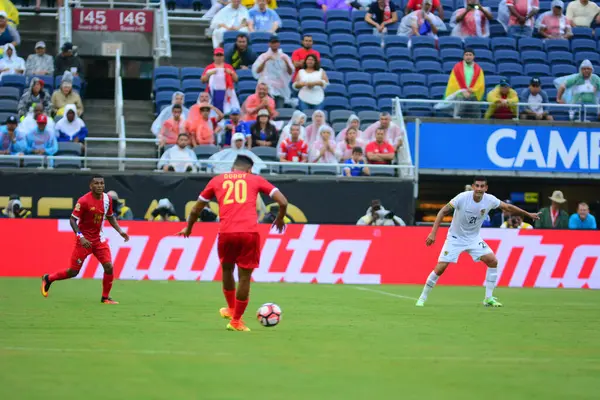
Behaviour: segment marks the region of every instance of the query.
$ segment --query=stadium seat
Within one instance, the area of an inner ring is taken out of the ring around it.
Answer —
[[[71,142],[58,142],[58,150],[55,156],[82,156],[82,148],[81,143]],[[70,160],[60,160],[63,161],[69,161],[78,168],[82,167],[81,166],[80,161]],[[55,166],[56,168],[56,163]],[[64,164],[67,165],[69,164]]]
[[[582,62],[586,59],[590,61],[594,64],[600,64],[600,54],[597,53],[599,52],[591,52],[585,51],[583,52],[579,52],[575,54],[574,61],[576,66],[579,67]]]
[[[543,51],[524,50],[526,51],[521,51],[521,60],[524,65],[532,63],[543,64],[547,64],[547,54]]]
[[[367,97],[374,98],[375,96],[374,89],[372,85],[358,84],[352,84],[348,89],[348,94],[350,98],[357,97]]]
[[[309,167],[304,165],[297,164],[291,165],[285,163],[281,165],[281,173],[284,174],[304,175],[308,175],[309,171]],[[316,2],[313,3],[316,4]]]
[[[515,89],[519,93],[519,89],[527,88],[529,86],[531,78],[527,76],[514,76],[510,78],[510,83],[513,89]]]
[[[12,87],[17,88],[21,93],[25,87],[26,83],[26,79],[25,76],[19,75],[4,75],[1,80],[2,86],[7,87]]]
[[[520,56],[518,52],[513,50],[497,50],[494,54],[495,59],[496,63],[500,64],[501,63],[520,63]]]
[[[214,145],[198,145],[193,148],[194,152],[199,160],[205,160],[207,159],[214,154],[219,151],[218,147]]]
[[[330,47],[326,45],[314,44],[313,49],[319,53],[322,59],[323,58],[332,58],[332,53]],[[299,47],[291,45],[295,50]],[[283,49],[283,44],[282,47]]]
[[[357,48],[353,46],[341,45],[335,45],[332,49],[332,55],[334,60],[338,61],[338,59],[351,59],[358,60],[359,56],[358,53]]]
[[[423,104],[414,103],[411,103],[403,105],[403,110],[405,115],[409,116],[418,117],[428,117],[432,116],[433,112],[433,107],[429,104],[421,103]]]
[[[495,74],[497,73],[497,69],[495,64],[488,62],[480,62],[478,63],[483,70],[485,74]]]
[[[563,64],[561,65],[556,65],[552,66],[551,71],[552,75],[556,77],[560,77],[562,76],[574,74],[578,72],[578,68],[574,67],[576,66]]]
[[[348,97],[348,93],[346,89],[346,86],[342,84],[332,84],[330,83],[325,89],[325,95],[328,96],[339,96]]]
[[[301,10],[307,8],[311,8],[316,9],[318,6],[315,1],[311,0],[296,0],[296,6],[298,10]]]
[[[322,58],[320,62],[323,69],[329,72],[335,70],[334,62],[327,58]]]
[[[8,168],[6,167],[13,168],[18,168],[20,165],[20,160],[18,159],[5,159],[1,157],[0,158],[0,168]]]
[[[14,87],[0,87],[0,99],[9,100],[19,101],[21,96],[20,90],[18,88]],[[0,120],[0,124],[4,124],[5,120]]]
[[[237,75],[238,75],[239,81],[246,81],[250,80],[254,81],[255,79],[250,69],[240,69],[236,71]]]
[[[408,37],[402,36],[390,35],[386,35],[384,38],[384,47],[386,50],[392,48],[407,48],[408,46],[408,41],[409,41]]]
[[[427,86],[431,88],[433,87],[440,86],[445,88],[447,85],[449,79],[449,75],[445,74],[441,74],[437,73],[439,74],[432,74],[427,77]]]
[[[378,111],[366,110],[365,111],[361,111],[357,114],[361,122],[361,125],[365,123],[370,125],[371,124],[380,120],[380,115]]]
[[[354,33],[356,36],[364,34],[372,34],[373,32],[373,26],[370,25],[364,21],[359,21],[354,24]]]
[[[164,78],[160,78],[162,79],[157,79],[155,83],[155,92],[174,91],[179,91],[181,88],[181,81],[178,79]]]
[[[362,69],[358,60],[346,59],[336,59],[334,63],[335,67],[336,70],[340,72],[346,72],[344,73],[351,72],[359,71]]]
[[[352,26],[351,22],[347,21],[329,21],[331,22],[327,22],[327,32],[329,32],[329,34],[342,33],[352,34],[353,32]]]
[[[447,36],[449,37],[440,37],[438,41],[439,47],[441,49],[456,49],[461,50],[461,54],[462,53],[463,46],[463,42],[461,38],[455,37]]]
[[[279,108],[277,109],[278,115],[275,120],[285,121],[287,123],[292,117],[295,110],[290,108]]]
[[[506,31],[504,27],[500,24],[490,24],[490,37],[493,39],[498,38],[502,38],[506,36]]]
[[[345,82],[343,73],[336,71],[327,71],[327,75],[330,83],[335,84],[344,84]]]
[[[388,66],[386,62],[382,60],[366,60],[362,62],[362,70],[368,73],[387,72],[388,68]]]
[[[543,89],[554,88],[555,88],[554,82],[555,78],[551,76],[547,76],[549,77],[541,77],[539,78],[541,82],[542,86]]]
[[[326,20],[329,21],[350,21],[350,12],[346,10],[327,10],[326,15]]]
[[[43,161],[40,157],[40,159],[23,159],[23,167],[28,168],[42,167]]]
[[[596,51],[597,45],[595,41],[591,39],[573,39],[571,42],[571,49],[573,53],[576,53],[582,51],[588,51],[592,52]]]
[[[516,40],[514,38],[504,37],[499,37],[495,38],[492,38],[490,44],[491,42],[491,50],[495,51],[500,50],[516,50],[517,46]],[[476,52],[476,56],[477,58],[477,54]]]
[[[359,47],[359,52],[362,47],[375,47],[379,49],[381,49],[381,38],[373,34],[365,34],[358,36],[356,39],[357,46]]]
[[[370,97],[353,97],[350,101],[350,107],[354,112],[358,112],[368,110],[377,110],[377,103],[375,99]]]
[[[483,49],[476,51],[475,61],[479,63],[480,62],[486,62],[495,63],[494,55],[492,51],[484,49]]]
[[[175,79],[179,79],[179,68],[171,66],[160,66],[155,69],[153,74],[154,80],[160,79],[162,78]]]
[[[434,87],[430,87],[430,98],[433,99],[441,99],[445,98],[445,94],[446,88],[441,86],[436,86]]]
[[[350,34],[333,34],[329,36],[329,41],[331,45],[332,46],[356,46],[356,39],[354,35]]]
[[[403,87],[402,92],[404,98],[415,99],[429,99],[429,92],[428,88],[424,86],[412,85],[408,85]]]
[[[436,49],[436,45],[435,40],[433,37],[429,36],[412,36],[411,39],[411,46],[413,49],[424,48]]]
[[[417,73],[408,73],[400,76],[400,82],[401,86],[412,85],[417,85],[426,86],[426,80],[424,75]]]
[[[544,89],[548,95],[549,101],[554,102],[556,101],[557,94],[558,90],[555,88],[547,88],[549,89]]]
[[[550,75],[551,71],[549,66],[545,64],[526,64],[524,68],[524,72],[526,76],[533,77],[539,77],[546,76]]]
[[[413,61],[417,62],[418,61],[439,61],[439,51],[434,48],[413,48]]]
[[[411,53],[409,49],[407,48],[398,47],[395,47],[391,48],[387,48],[386,51],[386,57],[388,61],[395,61],[399,60],[412,61]]]
[[[591,28],[583,27],[573,27],[572,30],[573,35],[573,39],[593,39],[593,31]]]
[[[298,12],[295,7],[283,7],[279,6],[276,10],[277,13],[283,21],[283,19],[288,19],[297,20],[299,17]],[[280,38],[280,39],[283,43],[283,39]]]
[[[383,112],[392,112],[393,107],[392,104],[392,99],[385,98],[383,99],[379,99],[377,103],[378,110],[382,111]]]
[[[200,79],[204,71],[204,68],[189,67],[185,67],[181,69],[181,80],[192,79]]]
[[[352,113],[351,111],[347,110],[335,110],[331,112],[330,117],[330,122],[333,123],[340,123],[338,122],[346,123]]]
[[[199,96],[201,92],[189,92],[184,95],[184,103],[185,107],[189,108],[196,104]],[[170,104],[170,102],[166,104]]]
[[[474,37],[468,37],[464,39],[464,47],[465,49],[469,48],[475,50],[475,55],[477,58],[477,50],[480,49],[489,49],[490,47],[490,39],[486,38]]]
[[[324,19],[324,14],[322,10],[317,8],[303,8],[298,11],[298,15],[301,22],[310,21],[308,20],[323,21]]]
[[[495,75],[485,76],[486,86],[489,87],[493,87],[497,86],[500,82],[501,80],[506,79],[504,76]]]
[[[395,61],[390,61],[388,64],[388,68],[390,72],[396,73],[398,74],[411,73],[415,71],[415,68],[413,62],[408,60],[393,60]]]
[[[372,75],[372,82],[373,86],[386,85],[397,85],[398,83],[398,78],[397,74],[391,73],[376,73]]]
[[[269,50],[269,47],[267,43],[255,43],[257,44],[252,44],[250,45],[253,52],[258,55],[264,53]]]
[[[252,94],[256,92],[256,82],[252,81],[239,81],[237,87],[237,92],[239,93],[243,93]]]
[[[359,22],[364,21],[367,11],[363,10],[361,10],[353,9],[350,14],[350,18],[353,24],[357,22]]]
[[[545,47],[545,51],[550,54],[555,51],[564,51],[569,52],[570,50],[570,43],[568,40],[560,39],[549,39],[544,42]]]
[[[250,43],[269,43],[269,41],[272,35],[272,33],[268,32],[263,32],[257,31],[259,32],[251,32],[249,38],[250,36]],[[236,39],[237,41],[237,37],[236,35]]]
[[[297,33],[299,30],[300,26],[298,20],[294,19],[286,19],[285,21],[279,29],[278,34],[285,33],[283,32]]]
[[[392,98],[399,97],[402,92],[401,86],[389,84],[386,84],[381,86],[377,86],[375,90],[375,95],[378,100],[382,99],[383,98]]]
[[[283,52],[287,55],[291,57],[293,53],[297,48],[298,50],[298,45],[294,44],[281,44],[280,47]],[[312,47],[320,53],[321,57],[323,57],[330,58],[329,49],[329,47],[325,46],[319,46],[319,50],[316,45]]]
[[[349,72],[345,74],[345,85],[360,84],[371,85],[371,74],[364,72]]]
[[[172,101],[172,96],[173,92],[158,92],[155,97],[155,102],[157,113],[158,111],[159,113],[163,106],[170,105]]]
[[[207,84],[203,84],[199,79],[188,79],[183,81],[182,82],[182,89],[184,93],[195,92],[199,92],[205,90]]]
[[[442,70],[442,66],[439,62],[435,61],[417,61],[415,65],[418,72],[424,74],[433,74],[438,73]]]
[[[447,61],[442,64],[442,68],[441,72],[446,74],[450,74],[456,64],[456,62],[452,61]]]
[[[326,31],[326,26],[324,22],[322,21],[317,21],[310,20],[306,21],[302,21],[302,33],[305,34],[320,33],[324,34]]]
[[[537,38],[521,38],[518,42],[518,49],[520,52],[532,50],[541,51],[545,50],[544,49],[544,45],[542,40]]]
[[[370,46],[366,47],[361,47],[359,44],[359,56],[361,60],[361,61],[372,60],[385,60],[385,58],[383,50],[381,47],[374,47]]]
[[[441,60],[444,62],[455,62],[455,63],[463,60],[463,51],[462,49],[454,48],[443,48],[440,52]]]
[[[548,54],[548,60],[550,65],[566,64],[571,65],[574,63],[573,54],[569,51],[549,51]]]
[[[338,168],[334,165],[335,166],[324,165],[321,165],[317,166],[312,166],[310,167],[310,171],[311,175],[325,175],[334,176],[338,175]]]
[[[278,36],[282,45],[285,44],[295,44],[299,46],[302,40],[302,39],[299,33],[295,32],[283,32],[278,34]]]
[[[350,106],[347,98],[345,97],[336,96],[333,96],[329,97],[325,97],[324,102],[323,100],[322,106],[325,110],[329,111],[337,109],[346,109],[350,108]]]
[[[252,147],[251,151],[260,158],[265,161],[279,161],[279,157],[277,155],[277,149],[273,147],[262,146]]]
[[[320,33],[312,33],[310,34],[313,40],[313,44],[316,45],[324,45],[329,46],[330,44],[328,35],[322,32]]]

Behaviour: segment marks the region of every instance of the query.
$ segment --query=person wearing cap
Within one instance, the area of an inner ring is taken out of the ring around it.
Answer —
[[[46,114],[43,106],[41,103],[37,103],[29,111],[23,119],[22,117],[17,130],[21,136],[25,136],[34,129],[36,128],[37,124],[37,117],[40,115],[45,115],[47,118],[47,129],[54,132],[55,130],[55,121],[47,114]]]
[[[282,22],[278,14],[273,10],[267,7],[267,0],[256,0],[256,4],[249,12],[248,28],[250,32],[267,32],[274,33],[282,26]]]
[[[25,71],[25,61],[20,57],[18,57],[15,47],[12,43],[9,43],[4,46],[4,53],[2,59],[0,59],[0,81],[4,75],[23,75]]]
[[[27,154],[53,156],[58,150],[58,143],[55,136],[55,133],[47,128],[48,118],[43,114],[37,116],[37,127],[26,135],[27,149]],[[53,162],[49,162],[48,165],[52,166]]]
[[[588,204],[584,202],[579,202],[577,212],[571,215],[569,219],[569,229],[576,229],[580,230],[585,229],[590,229],[594,230],[597,229],[597,225],[596,220],[594,215],[590,214],[590,210]]]
[[[214,144],[214,134],[220,130],[219,122],[223,119],[223,113],[217,108],[210,104],[210,95],[206,92],[201,92],[196,103],[190,109],[185,125],[186,131],[190,136],[192,147],[201,144]]]
[[[6,208],[0,210],[0,218],[20,218],[18,219],[30,218],[32,214],[30,210],[23,208],[20,197],[19,195],[14,194],[9,196],[9,200]]]
[[[243,33],[241,33],[237,36],[235,44],[230,50],[226,52],[225,57],[225,62],[231,65],[235,69],[241,69],[248,70],[256,60],[257,56],[256,55],[249,46],[249,39],[247,35]]]
[[[16,28],[10,25],[7,13],[3,10],[0,10],[0,46],[4,46],[11,43],[15,47],[19,45],[21,41],[20,35]]]
[[[573,0],[568,5],[566,11],[566,16],[573,27],[592,27],[600,25],[600,6],[593,1],[585,0]]]
[[[76,105],[70,104],[65,106],[65,116],[56,123],[55,131],[58,142],[69,142],[84,143],[88,133],[88,131],[84,121],[77,116]]]
[[[449,78],[444,97],[447,100],[455,100],[471,102],[475,104],[454,104],[454,114],[456,117],[469,118],[481,118],[481,113],[480,106],[476,102],[482,101],[485,91],[485,75],[483,69],[475,61],[475,51],[471,48],[466,48],[463,53],[463,61],[458,62],[453,68]],[[450,108],[452,103],[446,103]]]
[[[437,40],[438,36],[437,35],[438,31],[446,31],[446,26],[442,19],[432,13],[432,0],[423,0],[422,9],[410,13],[402,18],[399,25],[397,34],[400,36],[430,36]]]
[[[11,155],[24,154],[28,148],[24,136],[20,135],[17,129],[18,120],[13,114],[6,119],[5,125],[0,126],[0,154],[7,155]]]
[[[35,44],[35,53],[28,56],[26,63],[26,75],[46,75],[53,76],[54,72],[54,60],[52,56],[46,54],[46,45],[44,41],[40,41]]]
[[[539,120],[548,120],[552,122],[553,118],[549,113],[544,110],[543,104],[549,103],[548,96],[546,92],[541,87],[541,82],[539,78],[532,78],[530,82],[529,87],[522,90],[519,97],[519,101],[522,103],[528,103],[528,105],[522,107],[520,119]]]
[[[508,25],[508,35],[516,38],[525,37],[531,37],[533,33],[534,19],[539,10],[539,0],[506,0],[506,5],[509,14]]]
[[[291,95],[290,84],[295,68],[291,58],[280,49],[280,41],[277,35],[272,35],[269,42],[269,49],[258,57],[252,68],[254,78],[267,84],[269,90],[269,94],[274,98],[277,108],[282,107],[285,103],[296,105],[291,100]]]
[[[463,38],[472,37],[489,37],[490,32],[489,29],[490,23],[494,18],[494,17],[489,8],[481,5],[479,0],[467,0],[464,8],[457,9],[453,14],[450,21],[450,25],[453,29],[451,35],[452,36]]]
[[[160,132],[158,137],[159,141],[159,147],[163,148],[166,145],[172,145],[176,144],[178,139],[179,135],[186,132],[185,124],[185,120],[182,116],[183,108],[180,104],[176,104],[171,107],[172,113],[172,117],[166,120],[163,124]]]
[[[387,0],[376,0],[371,3],[365,16],[364,21],[373,27],[373,33],[377,35],[382,35],[387,33],[387,26],[395,24],[398,20],[397,9],[395,2]]]
[[[564,4],[562,0],[553,0],[551,4],[551,11],[543,12],[538,18],[535,25],[539,33],[543,38],[550,39],[571,39],[573,35],[570,23],[567,18],[563,13],[564,8]]]
[[[212,30],[212,38],[213,48],[217,48],[223,46],[225,32],[229,31],[244,32],[248,32],[249,13],[247,9],[240,4],[240,0],[231,0],[231,3],[220,10],[214,17],[211,22],[210,27]]]
[[[176,144],[165,151],[158,162],[157,168],[166,172],[193,172],[197,171],[198,165],[198,160],[196,155],[189,145],[190,141],[187,134],[183,133],[178,136]]]
[[[519,100],[516,91],[510,87],[508,80],[502,79],[496,87],[488,93],[487,98],[488,103],[490,103],[485,114],[485,119],[512,119],[517,117],[517,105]]]
[[[569,104],[597,104],[597,96],[600,91],[600,77],[594,73],[594,68],[592,63],[588,60],[584,60],[580,66],[579,73],[556,79],[554,84],[559,83],[557,95],[557,103],[565,104],[567,102],[564,95],[567,90],[570,98]]]
[[[83,64],[79,56],[73,53],[74,47],[72,43],[66,41],[61,48],[61,52],[57,55],[55,59],[55,63],[54,72],[55,76],[62,76],[66,71],[70,72],[74,76],[78,76],[83,78]]]
[[[541,209],[539,219],[535,221],[535,228],[548,229],[569,229],[569,216],[567,212],[560,207],[567,201],[561,191],[555,190],[549,198],[551,201],[551,205]]]
[[[51,97],[47,90],[44,87],[44,81],[34,76],[30,81],[29,88],[24,91],[17,108],[19,118],[24,117],[33,105],[40,104],[44,107],[44,113],[49,113],[51,109]]]
[[[250,130],[249,126],[246,122],[241,120],[241,113],[240,109],[232,109],[229,114],[229,119],[224,120],[223,125],[223,130],[220,136],[218,141],[221,146],[227,147],[231,146],[231,142],[233,134],[238,133],[242,133],[246,137],[250,136]]]
[[[73,90],[72,78],[64,77],[60,85],[59,89],[55,90],[51,98],[52,111],[51,111],[53,116],[62,116],[64,113],[64,107],[68,104],[74,104],[77,109],[77,113],[80,117],[84,111],[83,103],[79,94],[77,91]],[[70,75],[67,71],[66,76]]]
[[[269,111],[265,109],[261,109],[258,113],[256,122],[250,128],[250,147],[264,146],[269,147],[276,147],[278,142],[279,134],[276,127],[271,123]]]
[[[414,11],[421,10],[423,6],[424,0],[409,0],[406,5],[404,13],[406,15]],[[440,0],[432,0],[432,10],[437,11],[440,19],[444,20],[444,14],[443,7]]]
[[[219,162],[209,166],[214,174],[230,172],[232,169],[233,164],[238,155],[243,155],[249,157],[253,160],[254,164],[252,168],[252,173],[259,174],[261,170],[267,168],[266,164],[256,155],[253,152],[246,148],[246,142],[247,138],[243,133],[238,132],[233,134],[230,147],[213,154],[209,159],[209,161],[217,161]]]
[[[125,205],[124,201],[120,199],[116,191],[112,190],[106,193],[112,199],[113,212],[118,220],[133,220],[134,216],[132,211],[129,207]]]
[[[206,66],[201,77],[201,82],[207,83],[206,91],[211,94],[212,104],[220,110],[227,114],[233,108],[239,108],[240,106],[235,90],[235,84],[238,80],[238,76],[234,68],[225,62],[223,49],[219,47],[214,49],[213,54],[213,58],[214,62]]]

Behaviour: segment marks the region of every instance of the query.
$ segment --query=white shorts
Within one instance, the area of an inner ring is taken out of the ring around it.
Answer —
[[[481,238],[469,244],[457,243],[446,240],[438,258],[438,262],[456,263],[461,253],[465,252],[469,253],[474,261],[479,261],[481,257],[493,252],[487,244]]]

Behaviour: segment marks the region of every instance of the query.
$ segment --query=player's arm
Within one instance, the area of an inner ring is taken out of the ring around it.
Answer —
[[[283,231],[285,224],[284,220],[287,213],[287,209],[288,203],[287,198],[278,190],[274,190],[271,197],[279,206],[279,212],[275,221],[274,220],[274,224],[279,232]]]
[[[72,214],[69,220],[70,224],[70,225],[72,229],[76,235],[79,240],[81,245],[86,248],[90,248],[91,247],[91,243],[85,238],[79,229],[78,225],[78,221],[79,219],[73,215]]]
[[[443,207],[438,213],[434,222],[431,233],[429,235],[426,240],[426,245],[429,246],[435,242],[435,238],[440,225],[444,217],[450,214],[454,211],[454,207],[451,202]]]
[[[129,237],[127,233],[122,230],[118,223],[117,219],[114,214],[113,215],[107,216],[107,220],[110,224],[119,234],[124,240],[125,242],[129,241]]]
[[[530,218],[535,221],[539,219],[540,217],[541,212],[535,213],[530,213],[522,209],[511,204],[506,203],[501,201],[500,204],[499,208],[503,211],[507,212],[511,214],[518,214],[522,216]]]

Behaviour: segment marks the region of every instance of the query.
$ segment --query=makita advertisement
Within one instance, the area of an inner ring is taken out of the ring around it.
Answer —
[[[441,228],[435,245],[429,248],[424,245],[430,228],[408,227],[371,227],[323,225],[289,225],[284,234],[271,233],[268,225],[261,225],[262,252],[261,264],[252,277],[258,282],[288,282],[366,284],[423,284],[435,264],[447,231]],[[583,288],[600,289],[600,231],[568,231],[495,229],[482,229],[482,237],[495,252],[499,260],[499,286],[558,288]],[[111,250],[118,279],[188,280],[211,281],[221,279],[217,250],[218,224],[198,223],[190,239],[173,236],[183,227],[184,223],[154,222],[123,222],[122,225],[132,239],[126,243],[107,224],[105,231]],[[0,240],[5,250],[0,261],[0,277],[40,277],[45,273],[68,267],[75,238],[67,220],[5,220],[0,220]],[[480,263],[474,263],[468,255],[463,254],[456,265],[451,266],[440,280],[438,284],[453,285],[483,285],[486,268]],[[84,262],[79,278],[102,278],[102,270],[97,261],[90,257]]]
[[[492,170],[549,172],[594,173],[600,172],[600,128],[573,128],[569,127],[500,125],[444,124],[426,122],[420,125],[420,169],[447,169]],[[415,155],[415,123],[409,123],[407,127],[412,154]]]

